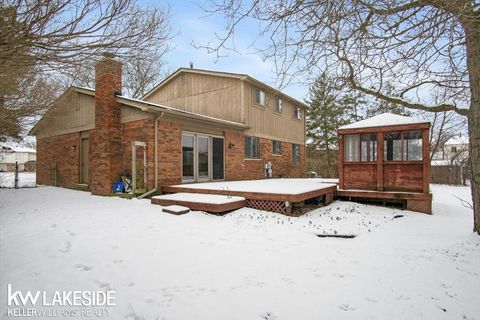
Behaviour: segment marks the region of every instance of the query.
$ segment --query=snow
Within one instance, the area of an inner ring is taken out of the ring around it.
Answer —
[[[324,181],[332,182],[336,180],[332,179],[310,178],[312,179],[271,179],[255,180],[233,181],[212,182],[188,184],[175,185],[174,187],[208,190],[220,190],[240,192],[255,192],[264,193],[287,194],[301,194],[303,193],[330,187],[336,185],[335,183],[329,183]]]
[[[7,144],[1,146],[3,149],[15,152],[24,153],[36,153],[36,150],[32,148],[25,147],[14,144]]]
[[[166,206],[162,208],[162,211],[167,213],[178,214],[184,214],[189,212],[191,210],[187,207],[176,205],[169,205],[171,206]]]
[[[428,123],[428,121],[423,120],[419,120],[412,117],[408,117],[390,113],[384,113],[379,115],[346,125],[339,128],[340,130],[345,129],[352,129],[363,128],[378,127],[387,126],[402,125],[413,124]]]
[[[6,288],[9,283],[16,290],[115,290],[116,305],[109,308],[109,319],[392,319],[480,319],[480,237],[472,232],[472,210],[460,200],[471,202],[470,189],[463,187],[432,185],[433,199],[433,216],[389,208],[338,201],[298,218],[262,211],[244,208],[223,216],[194,212],[179,216],[163,213],[160,206],[150,204],[149,200],[130,200],[113,197],[93,196],[87,192],[50,187],[0,190],[0,288]],[[7,319],[7,289],[0,291],[0,316]],[[324,234],[356,234],[354,239],[320,238],[315,235]]]
[[[456,136],[449,139],[445,144],[446,145],[468,145],[469,141],[468,136],[462,135],[464,136],[459,135],[461,136]]]
[[[155,199],[157,199],[183,201],[195,202],[213,204],[223,204],[246,200],[245,198],[236,196],[216,195],[210,194],[186,193],[176,193],[172,194],[169,194],[152,197]]]
[[[19,186],[20,188],[29,187],[35,187],[36,185],[36,173],[34,172],[19,172]],[[0,172],[0,188],[14,188],[15,186],[15,173],[13,172]]]

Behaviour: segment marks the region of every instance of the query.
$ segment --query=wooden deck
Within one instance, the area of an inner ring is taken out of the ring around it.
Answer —
[[[251,185],[250,189],[244,186],[241,188],[235,188],[235,182],[227,182],[203,183],[184,185],[166,186],[161,189],[165,193],[187,193],[236,196],[246,198],[246,206],[262,210],[271,211],[291,215],[292,213],[292,206],[296,203],[315,198],[322,197],[325,204],[330,204],[333,200],[334,195],[337,188],[336,184],[328,183],[319,183],[313,184],[311,179],[304,179],[306,184],[303,188],[297,189],[293,188],[289,192],[289,179],[272,179],[268,180],[262,180],[242,181],[243,185],[247,183]],[[259,184],[269,184],[270,180],[273,187],[259,191]],[[203,209],[196,209],[199,210],[210,211]],[[296,182],[299,182],[297,178]]]
[[[238,209],[246,206],[247,202],[245,198],[241,197],[223,197],[226,199],[219,199],[218,195],[208,195],[202,194],[200,198],[197,193],[196,197],[192,194],[191,198],[183,197],[186,193],[181,193],[179,194],[170,194],[152,197],[151,203],[163,206],[177,205],[187,207],[192,210],[196,210],[217,213],[222,213]],[[174,197],[177,195],[181,195],[182,197]]]
[[[432,213],[431,202],[432,204],[432,194],[430,193],[403,192],[397,191],[379,191],[343,189],[338,189],[336,192],[336,196],[339,198],[346,198],[350,200],[361,199],[369,199],[389,201],[402,201],[406,203],[406,209],[420,212],[430,214]]]

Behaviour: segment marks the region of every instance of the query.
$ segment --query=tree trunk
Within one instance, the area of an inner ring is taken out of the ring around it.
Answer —
[[[466,34],[467,66],[469,73],[469,79],[471,95],[469,122],[469,146],[472,178],[471,185],[471,189],[473,202],[474,220],[474,231],[480,234],[480,145],[480,23],[473,13],[473,17],[462,23]]]

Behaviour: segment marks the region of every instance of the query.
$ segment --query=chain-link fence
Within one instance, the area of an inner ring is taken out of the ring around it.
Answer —
[[[18,164],[15,171],[0,172],[0,188],[19,188],[36,187],[36,172],[32,172],[20,171]]]

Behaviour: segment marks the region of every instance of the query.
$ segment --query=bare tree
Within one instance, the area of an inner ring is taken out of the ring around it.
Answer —
[[[219,35],[218,42],[204,46],[209,50],[217,53],[228,47],[238,25],[250,19],[257,19],[260,23],[259,43],[268,42],[261,50],[265,57],[274,60],[280,80],[283,84],[294,78],[306,78],[320,74],[325,69],[334,70],[352,88],[379,99],[412,109],[434,112],[453,111],[468,118],[472,176],[472,192],[474,212],[474,231],[480,232],[480,8],[478,0],[288,0],[273,1],[257,0],[246,2],[239,0],[224,0],[219,2],[213,2],[210,11],[226,17],[226,34]],[[444,98],[440,103],[433,103],[425,93],[432,89],[439,90]],[[384,91],[386,82],[395,85],[395,92],[388,94]]]
[[[89,64],[107,50],[124,59],[137,57],[141,54],[147,56],[156,54],[170,38],[169,9],[152,6],[143,9],[131,0],[4,0],[0,8],[0,120],[2,124],[9,119],[16,119],[20,124],[26,118],[35,116],[50,104],[43,105],[48,99],[36,101],[36,94],[26,97],[31,92],[21,85],[27,82],[43,83],[45,86],[59,75],[73,74],[80,66]],[[2,130],[0,137],[16,135],[18,130]],[[18,98],[18,93],[24,94],[23,98]]]

